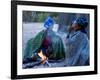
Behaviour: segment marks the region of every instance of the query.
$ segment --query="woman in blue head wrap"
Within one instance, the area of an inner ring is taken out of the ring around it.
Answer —
[[[44,25],[44,27],[47,29],[43,30],[36,35],[35,38],[30,39],[27,44],[27,46],[25,50],[25,55],[24,59],[28,58],[32,58],[33,61],[38,59],[38,54],[36,53],[39,53],[42,49],[43,54],[47,57],[48,57],[48,60],[60,60],[65,58],[65,54],[64,50],[65,52],[61,38],[55,34],[55,33],[52,29],[54,25],[54,20],[50,17],[49,17],[45,20]]]
[[[79,17],[79,18],[75,20],[72,24],[70,28],[70,33],[68,38],[67,36],[66,43],[67,48],[67,52],[66,55],[67,53],[66,65],[69,66],[80,66],[89,65],[89,41],[87,36],[84,32],[84,31],[88,24],[88,22],[85,17]]]

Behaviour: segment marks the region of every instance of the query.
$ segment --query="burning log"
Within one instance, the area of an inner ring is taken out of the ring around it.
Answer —
[[[48,58],[43,54],[42,49],[38,54],[38,55],[41,59],[43,65],[44,64],[46,59]]]
[[[42,49],[38,54],[41,58],[42,65],[43,64],[47,64],[49,67],[50,65],[48,61],[48,57],[47,57],[43,54]]]
[[[42,50],[38,53],[36,54],[42,59],[39,59],[36,61],[33,60],[33,63],[32,61],[27,63],[28,64],[23,64],[23,68],[26,69],[27,68],[31,68],[35,66],[39,66],[41,64],[46,65],[50,67],[51,66],[48,61],[48,57],[47,57],[43,54]]]

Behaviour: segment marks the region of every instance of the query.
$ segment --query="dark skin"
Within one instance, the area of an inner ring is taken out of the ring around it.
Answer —
[[[78,31],[82,29],[82,27],[75,22],[73,23],[72,24],[70,27],[69,26],[67,38],[69,38],[69,35],[74,32]],[[65,41],[66,41],[66,40],[65,39]]]
[[[80,27],[77,23],[73,23],[70,28],[71,31],[76,31],[81,29],[81,25]]]

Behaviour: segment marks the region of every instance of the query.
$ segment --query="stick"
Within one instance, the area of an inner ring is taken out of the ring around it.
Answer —
[[[24,69],[28,68],[32,68],[32,67],[40,65],[42,61],[37,61],[39,62],[34,62],[26,64],[23,64],[23,67]]]

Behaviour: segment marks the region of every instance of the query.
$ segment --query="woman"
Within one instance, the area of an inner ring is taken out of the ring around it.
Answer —
[[[71,27],[70,28],[70,33],[67,38],[66,40],[66,44],[67,48],[68,49],[66,55],[67,53],[66,66],[78,66],[89,65],[89,41],[85,31],[86,26],[87,28],[88,23],[85,17],[83,17],[85,18],[81,17],[77,19],[73,22]]]
[[[35,38],[33,38],[28,41],[26,49],[25,48],[24,62],[31,61],[39,59],[39,57],[38,52],[39,54],[42,50],[43,55],[47,57],[49,61],[50,60],[60,60],[65,58],[65,54],[64,50],[65,52],[61,38],[55,34],[55,33],[52,29],[54,25],[54,20],[50,17],[49,17],[45,20],[44,25],[44,27],[47,29],[43,30],[36,35]]]

